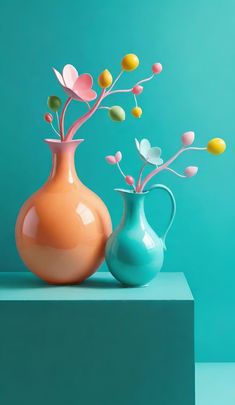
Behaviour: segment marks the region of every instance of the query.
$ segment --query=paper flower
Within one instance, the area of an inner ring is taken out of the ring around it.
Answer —
[[[64,90],[68,95],[74,99],[81,101],[89,101],[94,100],[97,96],[96,92],[92,88],[93,80],[92,76],[86,73],[79,76],[77,71],[73,65],[67,64],[63,69],[62,76],[54,67],[53,69],[55,74],[57,78]]]
[[[163,162],[164,161],[160,158],[161,154],[161,149],[158,147],[151,147],[151,145],[148,139],[143,139],[139,142],[136,138],[135,140],[136,146],[139,153],[141,157],[145,162],[155,166],[158,166],[162,164]]]

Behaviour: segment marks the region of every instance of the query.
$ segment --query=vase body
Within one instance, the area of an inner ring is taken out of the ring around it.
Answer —
[[[148,284],[157,274],[161,270],[164,259],[165,239],[166,235],[172,224],[175,213],[175,201],[173,196],[169,189],[164,186],[159,185],[154,188],[163,188],[170,193],[172,200],[172,212],[170,222],[166,232],[163,237],[159,237],[147,221],[145,214],[145,200],[150,192],[139,193],[135,193],[131,191],[121,190],[116,190],[121,193],[124,200],[124,213],[120,224],[117,228],[111,235],[108,240],[106,247],[106,261],[109,269],[113,276],[123,284],[129,286],[140,286]]]
[[[81,183],[77,176],[74,161],[74,156],[76,148],[82,140],[75,140],[67,142],[62,142],[55,140],[46,140],[50,147],[52,154],[52,170],[48,180],[42,187],[25,202],[18,215],[16,226],[16,242],[19,253],[26,266],[34,273],[48,283],[57,284],[64,284],[79,283],[94,273],[104,259],[105,244],[111,232],[111,221],[107,208],[98,196]]]

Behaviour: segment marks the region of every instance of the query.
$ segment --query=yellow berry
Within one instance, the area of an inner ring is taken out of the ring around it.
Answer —
[[[104,88],[108,88],[107,87],[111,86],[113,79],[111,73],[110,74],[109,70],[105,69],[100,75],[98,79],[98,83],[100,87]]]
[[[212,154],[217,155],[224,153],[224,152],[226,148],[226,144],[223,139],[219,138],[212,138],[208,143],[207,148],[208,152]]]
[[[137,56],[134,54],[126,54],[122,60],[121,65],[122,65],[122,69],[126,71],[131,71],[137,68],[139,64],[139,60]]]
[[[142,114],[142,110],[141,108],[136,106],[136,107],[133,108],[132,111],[131,110],[133,116],[137,118],[140,118]]]

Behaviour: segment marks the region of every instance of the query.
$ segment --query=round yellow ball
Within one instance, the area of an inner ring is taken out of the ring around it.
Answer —
[[[219,138],[212,138],[208,143],[207,148],[208,152],[215,155],[219,155],[223,153],[226,149],[226,144],[223,139]]]
[[[132,112],[132,115],[137,118],[140,118],[142,114],[142,109],[139,107],[134,107],[131,112]]]
[[[98,79],[98,83],[100,87],[105,88],[110,87],[113,81],[113,80],[112,76],[108,69],[105,69],[100,75]]]
[[[122,69],[126,71],[131,71],[135,69],[139,66],[139,61],[138,57],[134,54],[126,54],[122,60],[121,65],[122,65]]]

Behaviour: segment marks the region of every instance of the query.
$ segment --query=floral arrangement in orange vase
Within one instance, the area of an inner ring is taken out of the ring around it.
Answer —
[[[91,75],[87,73],[79,75],[75,67],[68,63],[63,69],[62,74],[54,68],[52,68],[60,84],[68,97],[62,108],[62,100],[56,96],[50,96],[48,99],[48,107],[56,114],[58,127],[57,130],[53,124],[53,115],[47,112],[44,116],[45,121],[51,124],[53,130],[60,138],[62,142],[72,140],[75,134],[84,123],[91,118],[96,111],[103,109],[107,110],[109,116],[112,120],[121,122],[125,120],[125,111],[121,106],[115,105],[110,107],[103,104],[104,100],[113,95],[119,93],[131,93],[134,99],[135,105],[132,109],[132,115],[137,118],[141,118],[142,110],[138,105],[137,96],[141,94],[143,90],[143,84],[151,80],[162,71],[162,66],[159,62],[152,65],[152,74],[148,77],[139,81],[133,86],[127,89],[114,89],[124,72],[129,72],[135,70],[139,65],[139,60],[137,56],[133,54],[128,54],[122,59],[121,66],[121,70],[115,81],[107,68],[98,76],[98,84],[102,89],[100,94],[97,99],[97,93],[92,89],[93,83],[93,79]],[[73,100],[87,104],[88,111],[73,123],[66,132],[64,128],[65,113],[69,105]],[[57,112],[62,109],[60,116]],[[89,103],[94,101],[92,107]]]

